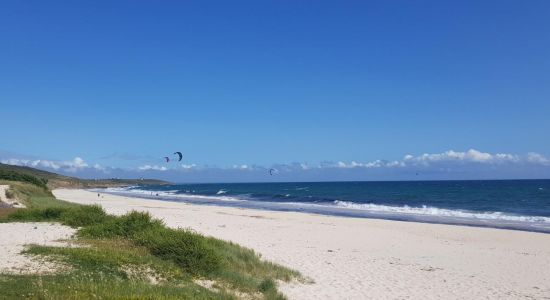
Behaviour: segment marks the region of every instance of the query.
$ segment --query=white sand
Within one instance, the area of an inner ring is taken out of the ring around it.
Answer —
[[[189,227],[201,233],[241,244],[254,249],[267,259],[298,270],[314,280],[314,284],[285,284],[280,288],[291,299],[488,299],[550,298],[550,234],[481,228],[326,216],[288,212],[274,212],[246,209],[195,205],[133,198],[103,194],[103,198],[98,198],[96,193],[80,190],[57,190],[53,193],[61,199],[84,204],[99,203],[110,213],[122,214],[132,210],[148,211],[171,227]]]
[[[67,242],[58,241],[68,239],[75,233],[75,230],[69,227],[53,223],[0,223],[0,273],[16,273],[20,274],[41,273],[49,273],[58,270],[59,265],[42,259],[38,257],[22,254],[21,253],[27,245],[32,244],[52,246],[66,246]]]

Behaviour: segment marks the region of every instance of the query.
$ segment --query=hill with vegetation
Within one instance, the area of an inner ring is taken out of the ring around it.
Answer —
[[[19,181],[25,182],[40,186],[46,186],[50,188],[93,188],[110,187],[134,185],[160,185],[169,184],[169,182],[153,179],[121,179],[117,178],[95,179],[84,179],[62,175],[46,171],[24,166],[19,166],[3,164],[0,163],[0,179]]]

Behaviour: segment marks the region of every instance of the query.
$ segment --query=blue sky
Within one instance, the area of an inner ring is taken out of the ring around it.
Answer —
[[[260,175],[238,172],[242,165],[260,170],[274,166],[295,166],[293,176],[281,171],[280,180],[321,179],[408,179],[418,172],[410,165],[380,174],[365,166],[378,160],[388,163],[405,161],[405,155],[464,153],[458,165],[432,161],[423,174],[433,174],[430,179],[462,178],[549,177],[550,133],[550,1],[381,1],[374,3],[363,1],[178,1],[158,3],[151,1],[3,1],[0,7],[0,101],[1,123],[0,160],[21,164],[39,160],[61,164],[81,158],[88,167],[72,169],[79,176],[101,176],[94,164],[110,170],[108,175],[135,176],[148,175],[176,180],[227,181],[254,180]],[[184,164],[163,164],[162,157],[177,150],[185,152]],[[496,157],[482,162],[465,158],[470,149]],[[496,158],[498,154],[512,155],[505,168]],[[536,164],[532,161],[535,154],[541,157]],[[353,167],[338,167],[339,162]]]

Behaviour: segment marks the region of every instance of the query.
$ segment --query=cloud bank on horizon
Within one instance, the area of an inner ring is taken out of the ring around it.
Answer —
[[[228,182],[251,181],[289,181],[344,180],[414,180],[455,179],[503,179],[526,178],[550,178],[550,159],[538,153],[532,152],[523,155],[506,153],[490,153],[472,149],[465,151],[457,151],[451,150],[440,153],[426,153],[419,155],[406,154],[401,160],[376,160],[368,162],[327,161],[314,164],[302,163],[276,164],[269,166],[242,164],[236,164],[229,166],[213,166],[190,163],[146,164],[123,168],[89,163],[80,157],[65,161],[58,161],[43,159],[30,159],[18,157],[0,157],[0,162],[6,164],[32,167],[68,175],[89,178],[103,178],[108,177],[133,178],[146,177],[163,179],[178,182]],[[271,168],[277,169],[276,176],[269,176],[267,171]]]

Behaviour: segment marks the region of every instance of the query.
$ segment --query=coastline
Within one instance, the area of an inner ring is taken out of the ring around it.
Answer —
[[[229,207],[198,205],[104,194],[98,198],[96,193],[84,190],[53,190],[56,198],[83,204],[101,204],[108,213],[123,214],[131,210],[148,211],[155,217],[163,220],[168,226],[191,228],[200,233],[231,241],[256,250],[264,258],[298,270],[316,283],[310,284],[293,283],[281,285],[281,289],[290,299],[371,298],[488,298],[550,297],[550,283],[545,279],[550,278],[550,235],[540,233],[473,227],[319,215],[297,212],[281,212]]]
[[[453,225],[494,228],[546,233],[550,235],[550,217],[531,215],[516,215],[500,211],[488,212],[482,212],[464,209],[456,209],[440,208],[423,204],[422,207],[417,207],[405,205],[399,206],[392,206],[368,203],[358,203],[343,200],[306,202],[280,201],[262,201],[252,198],[239,198],[240,195],[226,195],[225,190],[221,189],[214,195],[188,194],[175,194],[171,191],[156,191],[122,188],[118,187],[105,189],[90,189],[90,191],[150,200],[157,200],[177,202],[182,202],[190,204],[223,206],[258,210],[279,211],[286,212],[290,211],[316,214],[321,215],[388,220]]]

